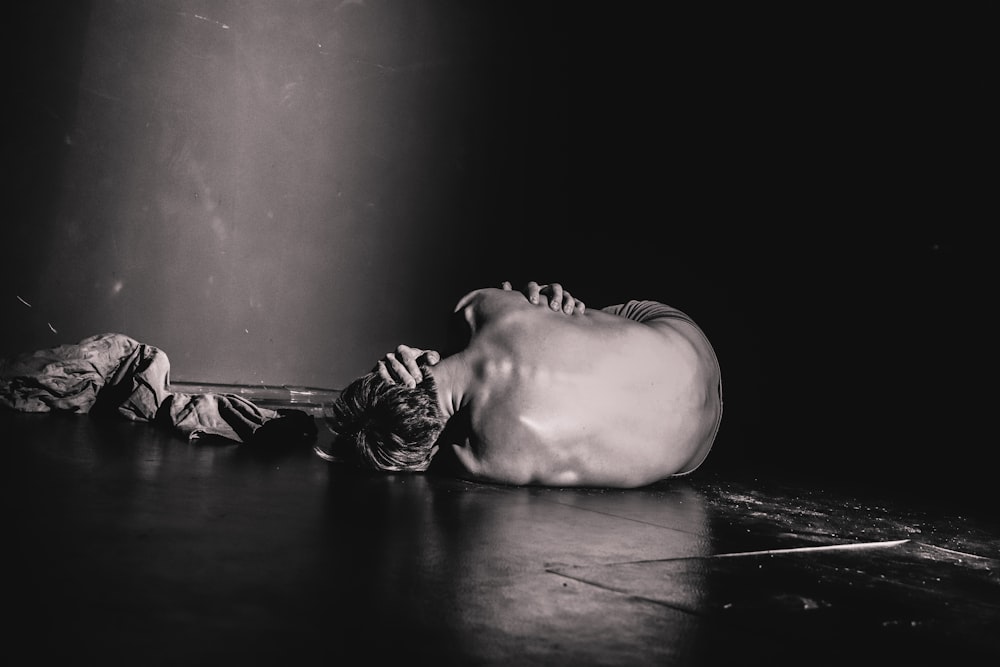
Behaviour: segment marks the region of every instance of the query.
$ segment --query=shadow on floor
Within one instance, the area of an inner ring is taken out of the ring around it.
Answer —
[[[5,456],[7,606],[14,612],[4,634],[10,651],[28,650],[35,660],[99,660],[105,664],[292,664],[313,660],[393,659],[463,665],[829,664],[864,657],[914,663],[984,664],[1000,657],[1000,572],[998,531],[985,517],[948,508],[936,511],[892,498],[774,475],[706,468],[692,476],[633,490],[555,489],[485,485],[426,475],[366,475],[328,465],[300,444],[265,454],[234,444],[191,444],[147,425],[74,416],[0,413]]]

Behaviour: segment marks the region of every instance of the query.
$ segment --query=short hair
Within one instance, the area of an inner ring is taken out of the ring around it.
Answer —
[[[446,423],[446,419],[438,404],[436,383],[428,365],[420,364],[423,380],[414,387],[389,382],[374,371],[358,378],[347,386],[333,403],[331,413],[325,419],[335,436],[329,448],[315,447],[315,451],[324,459],[352,464],[358,467],[387,472],[423,472],[430,466],[434,446]]]

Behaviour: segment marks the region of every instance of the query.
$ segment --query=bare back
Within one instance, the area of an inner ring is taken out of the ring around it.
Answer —
[[[570,315],[535,305],[516,292],[487,289],[469,293],[458,306],[472,332],[466,349],[442,361],[434,371],[463,373],[466,381],[456,407],[466,411],[468,430],[464,442],[453,442],[458,460],[474,478],[515,484],[638,486],[694,469],[709,452],[721,415],[718,364],[708,342],[692,322],[664,317],[644,324],[599,310]]]

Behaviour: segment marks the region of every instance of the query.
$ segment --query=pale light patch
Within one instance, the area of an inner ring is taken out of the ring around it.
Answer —
[[[556,434],[565,433],[577,429],[579,423],[575,419],[553,415],[548,415],[542,420],[536,419],[522,414],[518,419],[519,422],[532,432],[538,434],[544,439],[552,436]]]
[[[497,361],[492,361],[487,364],[487,372],[498,374],[502,376],[509,376],[512,372],[514,368],[513,362],[508,358],[504,358]]]
[[[226,241],[226,231],[224,222],[220,216],[213,216],[210,222],[210,226],[220,241]]]
[[[518,419],[519,422],[524,425],[531,430],[535,432],[539,432],[543,430],[540,424],[534,419],[527,416],[521,415]]]

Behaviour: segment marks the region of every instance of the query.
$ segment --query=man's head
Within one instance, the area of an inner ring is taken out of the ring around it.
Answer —
[[[328,424],[336,435],[329,449],[316,448],[317,453],[325,459],[351,463],[359,467],[388,472],[416,472],[428,469],[434,452],[434,446],[446,423],[437,401],[437,388],[429,366],[421,363],[423,381],[411,388],[402,384],[389,382],[374,371],[355,380],[345,388],[332,406],[332,415],[327,417]]]

